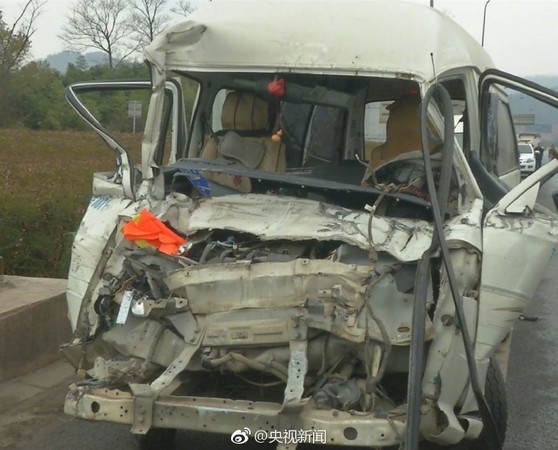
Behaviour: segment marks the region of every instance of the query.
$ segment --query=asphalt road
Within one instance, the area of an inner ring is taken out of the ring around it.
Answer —
[[[543,450],[558,449],[558,369],[558,328],[556,324],[558,320],[558,255],[555,253],[534,299],[525,311],[525,316],[535,316],[539,321],[519,321],[514,330],[511,357],[507,386],[510,415],[505,450]]]

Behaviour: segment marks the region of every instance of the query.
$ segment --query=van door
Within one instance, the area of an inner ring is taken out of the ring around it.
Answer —
[[[94,191],[103,194],[134,199],[137,180],[134,166],[140,162],[140,139],[143,122],[142,105],[146,108],[150,98],[151,84],[150,80],[113,80],[109,81],[94,81],[75,83],[66,88],[66,99],[76,111],[94,130],[115,154],[116,169],[114,173],[107,172],[94,175]],[[165,81],[165,104],[161,126],[160,139],[154,161],[158,165],[175,162],[177,155],[181,155],[186,141],[187,130],[184,111],[184,100],[180,83],[173,79]],[[123,141],[124,137],[135,134],[138,129],[138,139]]]
[[[84,217],[75,236],[68,276],[67,294],[68,312],[72,329],[76,328],[81,305],[86,296],[92,295],[89,285],[97,270],[110,255],[118,222],[118,215],[135,200],[137,187],[141,179],[139,165],[141,161],[141,140],[142,116],[140,104],[147,106],[151,91],[151,81],[119,81],[115,80],[77,83],[66,87],[66,99],[76,111],[115,153],[115,170],[93,173],[92,195]],[[184,101],[180,84],[172,80],[166,82],[165,99],[161,124],[160,140],[157,144],[154,160],[157,165],[174,162],[181,153],[186,141],[186,123],[184,117]]]
[[[532,297],[544,273],[558,239],[558,216],[550,195],[558,185],[558,159],[550,161],[500,198],[494,207],[486,214],[483,224],[483,255],[479,303],[479,317],[475,353],[477,360],[486,360],[508,333],[521,312]],[[495,138],[493,105],[497,104],[492,101],[494,92],[506,92],[511,104],[521,96],[552,110],[558,112],[558,93],[501,71],[489,70],[483,74],[479,82],[481,130],[481,141],[486,143]],[[499,150],[514,154],[516,141],[507,146],[499,145]]]

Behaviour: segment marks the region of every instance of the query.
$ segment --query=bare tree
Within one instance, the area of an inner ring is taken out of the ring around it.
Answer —
[[[190,0],[179,0],[177,3],[171,10],[173,13],[181,15],[186,17],[187,16],[192,12],[196,9],[195,8],[192,4]]]
[[[168,0],[129,0],[129,3],[132,9],[132,18],[136,26],[137,32],[139,39],[142,44],[148,44],[153,41],[153,39],[164,27],[170,18],[165,12],[164,8]]]
[[[27,55],[31,47],[31,39],[36,30],[35,23],[46,0],[27,0],[22,6],[20,13],[11,25],[5,23],[0,10],[0,81],[4,80],[8,74],[19,67]]]
[[[131,19],[129,12],[127,0],[77,0],[68,19],[67,25],[62,28],[63,32],[60,36],[69,46],[73,50],[82,52],[88,49],[95,49],[106,53],[108,60],[109,67],[113,69],[115,62],[124,60],[137,50],[139,43],[130,39],[136,30]]]

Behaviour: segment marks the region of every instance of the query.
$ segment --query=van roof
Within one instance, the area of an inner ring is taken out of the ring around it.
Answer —
[[[354,75],[400,76],[428,80],[452,68],[470,66],[483,70],[494,65],[487,53],[464,29],[438,10],[422,5],[400,1],[319,1],[255,0],[249,1],[215,0],[202,6],[191,14],[187,20],[170,27],[157,37],[145,51],[146,58],[161,69],[201,71],[282,72],[286,71]]]

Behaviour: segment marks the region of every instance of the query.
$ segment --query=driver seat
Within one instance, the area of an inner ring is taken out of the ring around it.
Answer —
[[[280,142],[273,141],[271,137],[270,105],[265,99],[250,92],[231,91],[227,95],[222,110],[221,117],[222,129],[211,137],[204,146],[200,157],[206,159],[223,159],[231,162],[237,166],[271,172],[286,172],[286,161],[285,146]],[[251,183],[249,177],[215,172],[203,172],[205,178],[221,185],[232,188],[241,192],[251,192]]]
[[[421,149],[420,118],[420,106],[421,100],[418,95],[411,94],[400,97],[388,106],[389,114],[386,126],[386,141],[381,145],[375,148],[372,152],[363,180],[363,184],[366,184],[373,171],[381,165],[393,159],[402,154],[407,152]]]

